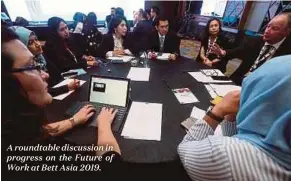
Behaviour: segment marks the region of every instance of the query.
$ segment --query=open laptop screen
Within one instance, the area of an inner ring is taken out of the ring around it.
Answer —
[[[106,104],[119,106],[126,107],[127,103],[128,89],[129,85],[129,81],[125,79],[119,79],[103,77],[95,77],[93,76],[91,77],[89,97],[89,102]]]

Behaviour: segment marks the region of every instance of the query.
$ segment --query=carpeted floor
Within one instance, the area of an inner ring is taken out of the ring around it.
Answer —
[[[189,40],[183,39],[181,41],[180,48],[181,56],[195,60],[199,53],[200,48],[201,44],[200,41],[193,40]],[[233,59],[229,61],[227,65],[227,69],[225,73],[228,76],[232,74],[234,72],[241,62],[241,60],[237,59]]]

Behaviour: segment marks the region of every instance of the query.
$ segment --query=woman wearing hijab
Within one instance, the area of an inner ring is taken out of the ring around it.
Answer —
[[[29,30],[26,28],[18,26],[12,26],[11,29],[18,35],[21,42],[26,45],[30,52],[34,55],[35,61],[46,69],[46,70],[50,75],[48,82],[49,84],[49,92],[52,96],[56,96],[65,93],[69,91],[74,90],[79,87],[79,80],[72,80],[69,84],[61,86],[56,88],[51,88],[57,83],[65,79],[61,76],[61,72],[57,69],[53,63],[48,60],[49,61],[46,61],[42,54],[43,52],[42,47],[34,32]]]
[[[98,54],[98,56],[103,57],[121,56],[124,55],[132,55],[136,52],[134,52],[132,42],[130,38],[127,34],[127,29],[126,22],[122,17],[116,16],[111,20],[111,21],[109,25],[109,29],[107,34],[105,35],[104,36],[102,41],[99,47]]]
[[[65,21],[58,17],[53,17],[48,20],[48,25],[51,31],[51,37],[46,41],[44,49],[45,56],[55,64],[59,68],[62,73],[71,69],[83,68],[85,69],[89,66],[97,65],[94,57],[84,55],[84,42],[82,42],[83,37],[79,34],[70,35],[68,27]]]
[[[274,58],[270,60],[243,81],[241,92],[231,92],[225,96],[221,102],[208,110],[203,120],[197,120],[191,128],[178,147],[178,152],[181,160],[187,172],[193,180],[291,180],[291,76],[290,72],[291,62],[291,55]],[[227,119],[222,124],[222,130],[226,130],[223,136],[213,136],[215,130],[217,126],[223,119]],[[237,113],[236,122],[229,118],[233,115]],[[233,131],[237,129],[237,132]]]
[[[97,17],[95,13],[94,12],[90,12],[87,17],[85,21],[83,31],[82,29],[82,34],[84,37],[86,41],[86,47],[85,54],[87,55],[91,55],[96,56],[97,52],[97,50],[102,40],[102,35],[99,31],[97,27]]]

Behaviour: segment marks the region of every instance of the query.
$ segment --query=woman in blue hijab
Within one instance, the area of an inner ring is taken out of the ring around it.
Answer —
[[[231,92],[224,97],[222,101],[207,111],[204,119],[196,120],[194,124],[178,147],[178,152],[181,160],[187,172],[193,180],[291,180],[291,71],[291,55],[273,58],[267,62],[243,81],[241,92]],[[226,119],[221,124],[223,132],[223,136],[213,135],[216,128],[223,119]],[[234,114],[237,114],[235,122],[227,117]]]

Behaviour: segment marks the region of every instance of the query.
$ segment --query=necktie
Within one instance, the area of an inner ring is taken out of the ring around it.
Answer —
[[[260,54],[255,62],[252,67],[251,67],[249,72],[252,72],[262,65],[270,56],[274,56],[272,55],[274,54],[276,49],[271,45],[265,45],[262,49],[260,53]]]
[[[160,39],[160,52],[163,52],[164,46],[164,36],[161,36]]]

